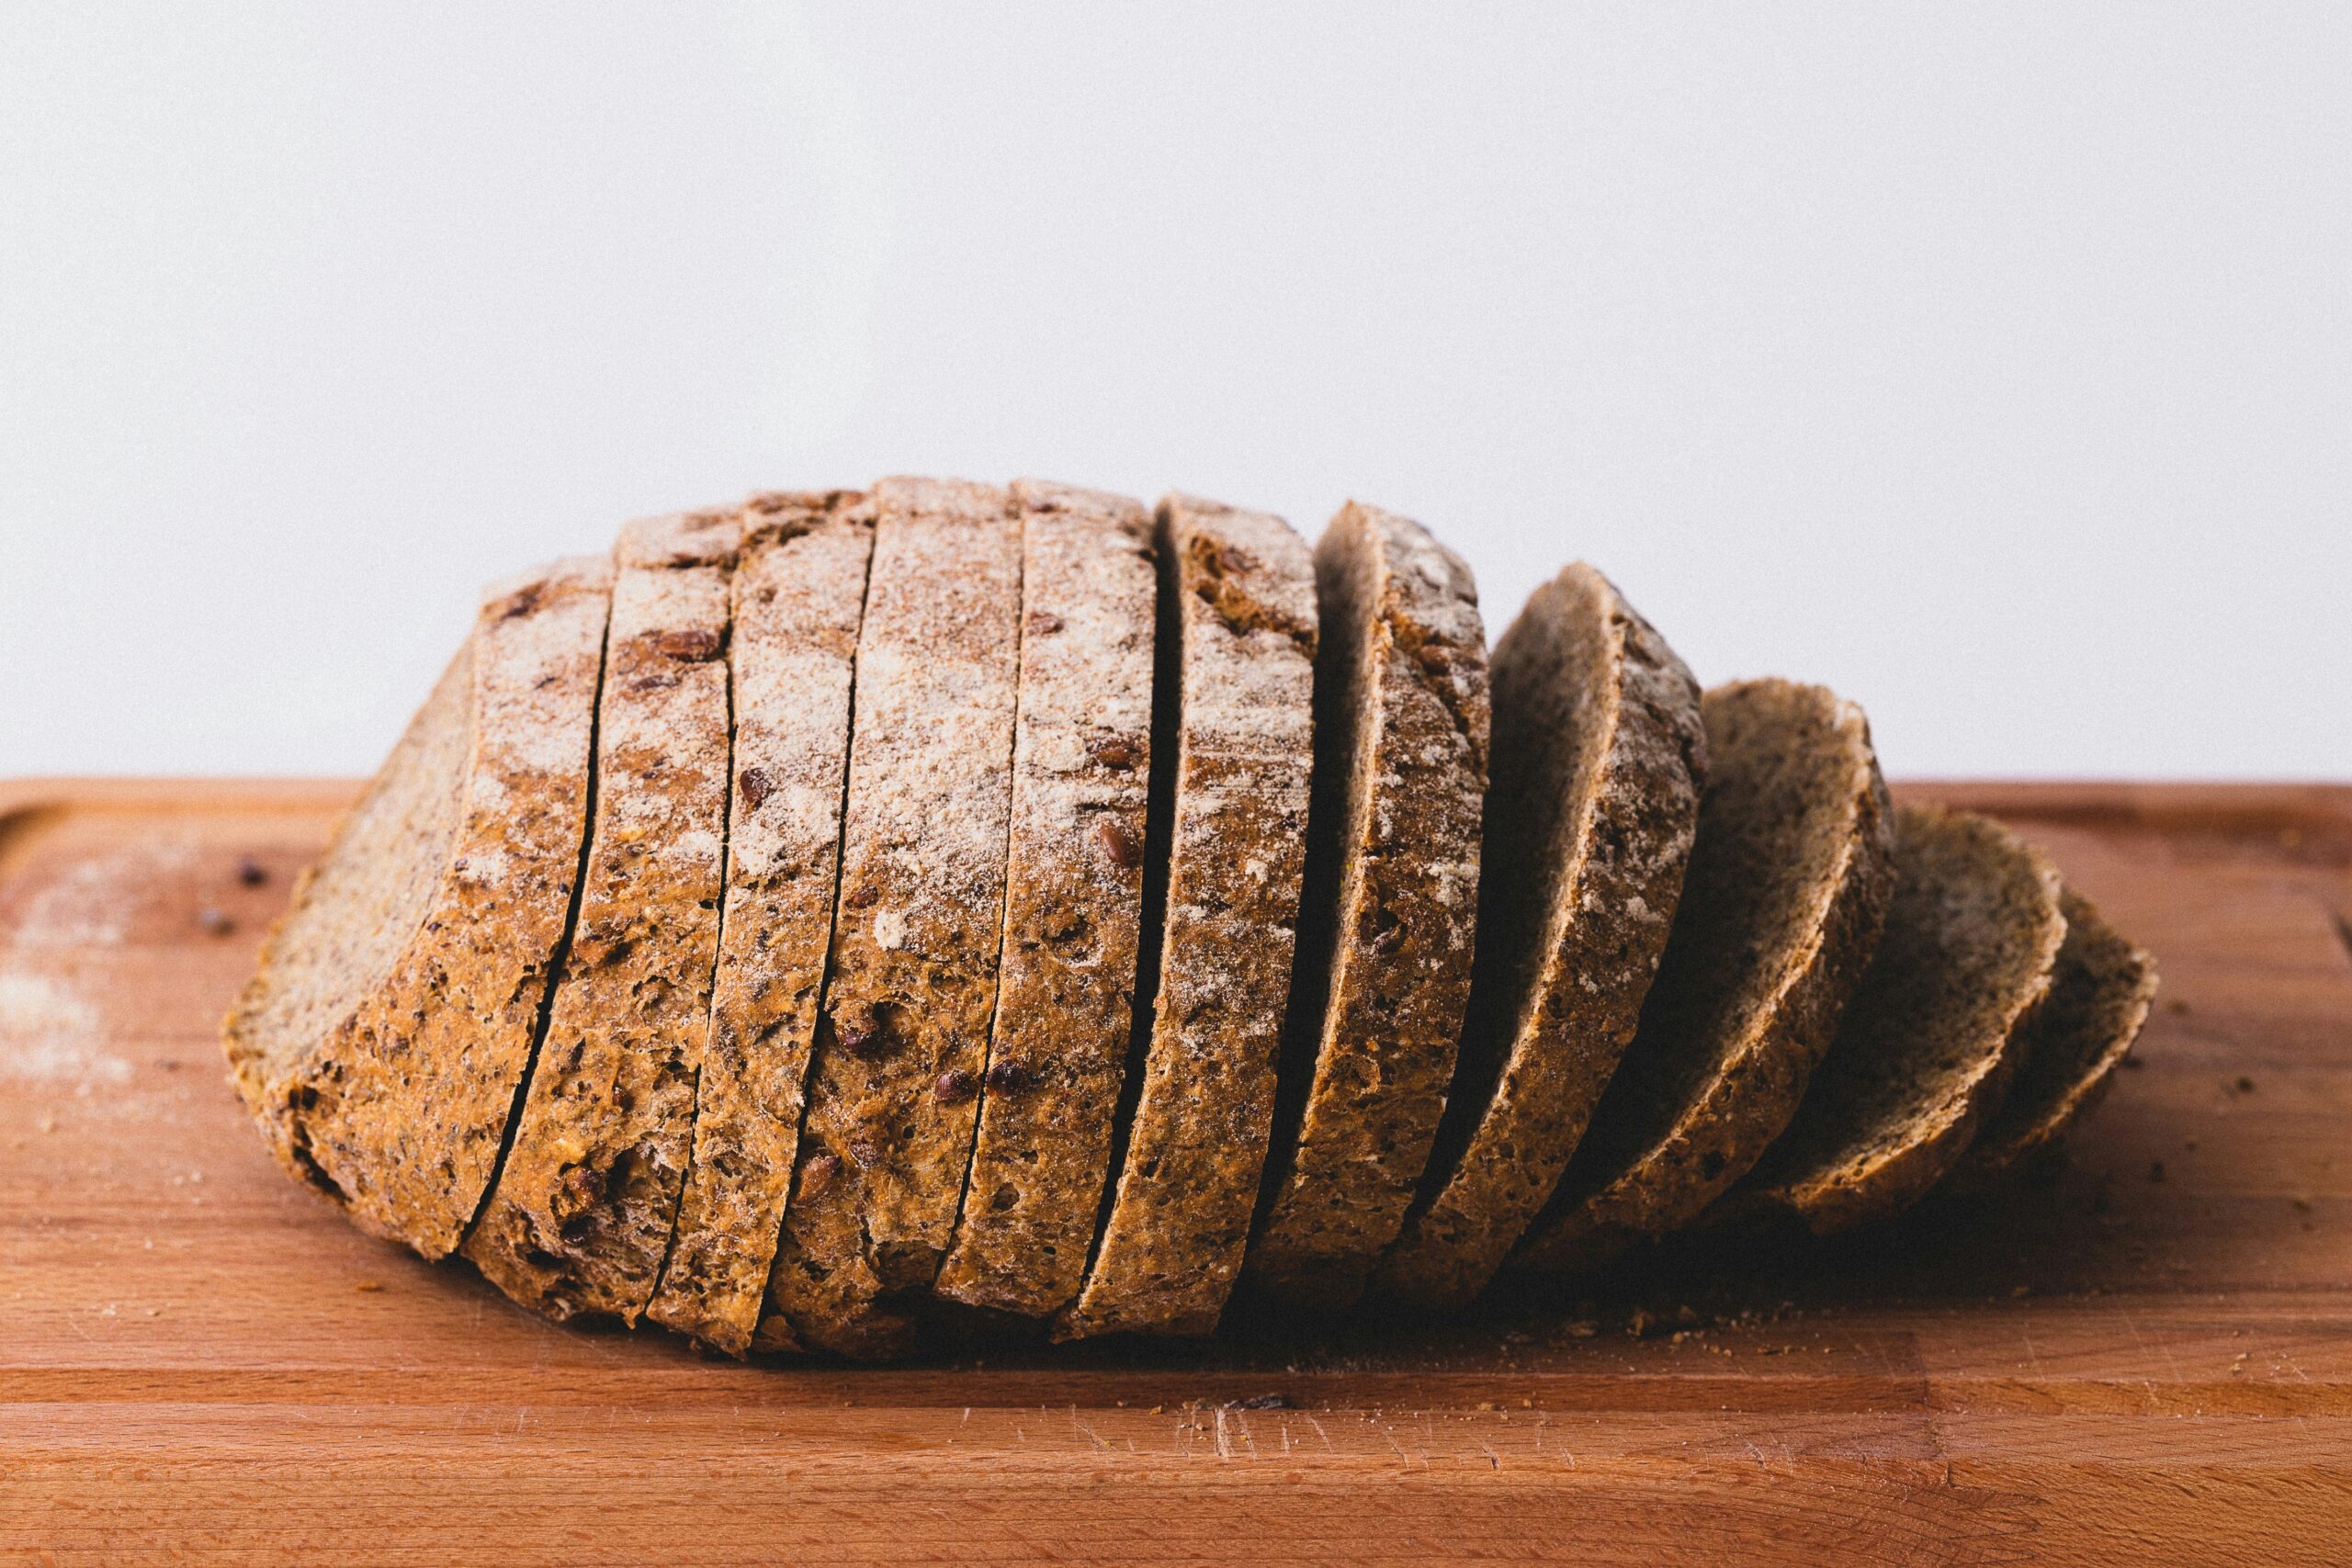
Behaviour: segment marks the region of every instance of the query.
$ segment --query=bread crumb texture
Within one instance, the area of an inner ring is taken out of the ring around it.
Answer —
[[[233,1078],[286,1167],[344,1205],[361,1227],[438,1258],[457,1247],[492,1179],[529,1055],[577,877],[590,784],[590,748],[613,577],[609,560],[578,558],[494,584],[485,592],[471,635],[315,869],[305,874],[223,1028]]]

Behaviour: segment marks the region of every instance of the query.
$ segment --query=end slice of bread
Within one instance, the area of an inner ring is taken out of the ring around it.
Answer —
[[[519,1118],[494,1189],[463,1250],[486,1277],[518,1303],[559,1320],[588,1313],[636,1322],[658,1282],[691,1149],[695,1091],[716,959],[729,788],[728,580],[740,536],[740,513],[730,511],[642,520],[624,529],[617,547],[608,672],[600,704],[593,831],[578,919]]]
[[[833,917],[854,657],[872,545],[872,510],[859,493],[762,495],[747,504],[742,554],[732,578],[729,668],[734,728],[726,890],[717,969],[696,1087],[692,1153],[663,1276],[647,1313],[654,1320],[737,1356],[747,1351],[758,1325],[797,1147],[814,1029]]]
[[[1421,1308],[1462,1304],[1482,1290],[1551,1195],[1634,1032],[1679,902],[1706,766],[1699,690],[1679,659],[1599,571],[1577,562],[1537,591],[1497,647],[1492,662],[1494,762],[1485,809],[1477,954],[1459,1066],[1419,1203],[1376,1276],[1376,1292]]]
[[[1892,813],[1863,713],[1825,688],[1768,679],[1713,687],[1703,699],[1710,767],[1679,910],[1637,1032],[1545,1214],[1518,1255],[1518,1265],[1542,1270],[1576,1270],[1603,1263],[1628,1241],[1685,1226],[1749,1169],[1788,1125],[1878,941],[1893,884]]]
[[[1361,1296],[1374,1262],[1396,1237],[1425,1167],[1453,1072],[1472,972],[1489,717],[1485,638],[1471,569],[1416,523],[1351,502],[1330,522],[1315,551],[1321,631],[1316,667],[1316,758],[1301,930],[1263,1214],[1248,1257],[1247,1278],[1273,1296],[1302,1307],[1344,1308]]]
[[[857,663],[839,897],[794,1180],[771,1284],[771,1301],[801,1340],[848,1356],[899,1354],[913,1333],[909,1301],[928,1291],[951,1236],[971,1149],[978,1098],[969,1089],[985,1070],[1001,936],[1020,634],[1021,524],[1005,490],[952,480],[887,479],[875,486],[876,537]]]
[[[956,1233],[933,1286],[940,1296],[972,1306],[1038,1318],[1057,1311],[1078,1292],[1101,1207],[1132,1027],[1139,941],[1151,722],[1155,586],[1150,513],[1131,499],[1026,479],[1012,486],[1023,525],[1023,625],[1002,951],[987,1072],[957,1089],[980,1100],[977,1134]]]
[[[1982,1190],[2059,1141],[2104,1095],[2149,1014],[2159,981],[2153,958],[2109,925],[2089,900],[2068,887],[2061,897],[2066,927],[2049,996],[2032,1019],[2022,1065],[1997,1115],[1981,1131],[1946,1184],[1954,1190]]]
[[[1148,941],[1138,984],[1154,998],[1146,1057],[1136,1085],[1110,1203],[1080,1294],[1054,1322],[1060,1339],[1112,1333],[1206,1334],[1215,1328],[1240,1267],[1269,1144],[1282,1023],[1293,962],[1308,807],[1317,611],[1309,551],[1281,518],[1175,496],[1159,508],[1161,668],[1176,683],[1175,701],[1156,698],[1168,723],[1156,752],[1166,771],[1153,805],[1155,874],[1146,902],[1160,931]]]
[[[563,560],[487,589],[472,634],[266,942],[258,968],[222,1028],[234,1079],[285,1166],[345,1205],[361,1227],[438,1258],[458,1247],[492,1179],[532,1050],[579,874],[590,786],[591,740],[612,582],[609,558]]]
[[[1895,885],[1880,944],[1788,1132],[1718,1207],[1726,1222],[1756,1211],[1783,1211],[1820,1235],[1893,1216],[1917,1200],[1957,1162],[1987,1114],[1999,1103],[2028,1039],[2031,1020],[2047,994],[2065,929],[2055,868],[2003,826],[1973,813],[1907,805],[1895,815]]]

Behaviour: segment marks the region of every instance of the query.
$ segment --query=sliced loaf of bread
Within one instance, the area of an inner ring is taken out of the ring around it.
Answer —
[[[861,494],[760,496],[748,504],[741,556],[732,579],[729,670],[734,730],[728,874],[717,972],[696,1088],[694,1145],[665,1269],[648,1313],[656,1321],[739,1356],[749,1348],[761,1314],[798,1141],[808,1069],[834,909],[854,657],[872,545],[872,510]]]
[[[1159,511],[1160,671],[1177,697],[1160,702],[1147,906],[1148,931],[1138,985],[1154,1001],[1146,1058],[1136,1079],[1107,1213],[1080,1295],[1054,1322],[1063,1339],[1112,1333],[1206,1334],[1215,1328],[1240,1267],[1269,1144],[1282,1025],[1293,960],[1308,807],[1317,615],[1312,557],[1281,518],[1175,496]]]
[[[1470,568],[1414,522],[1351,502],[1328,526],[1315,552],[1320,626],[1316,671],[1316,759],[1301,925],[1263,1214],[1249,1255],[1248,1279],[1292,1305],[1337,1308],[1354,1303],[1380,1253],[1395,1239],[1425,1166],[1453,1073],[1472,969],[1489,718],[1484,631]]]
[[[1862,711],[1821,687],[1765,679],[1712,688],[1702,701],[1710,766],[1679,910],[1637,1032],[1542,1222],[1532,1229],[1516,1261],[1533,1269],[1577,1270],[1604,1262],[1626,1241],[1683,1227],[1743,1175],[1788,1125],[1878,940],[1893,883],[1891,810]]]
[[[609,558],[565,559],[486,590],[472,634],[318,865],[305,875],[223,1029],[234,1080],[287,1168],[340,1201],[362,1227],[437,1258],[456,1248],[489,1188],[546,1005],[580,869],[589,800],[592,735],[613,574]]]
[[[593,828],[576,926],[512,1140],[489,1200],[463,1248],[488,1279],[517,1302],[559,1320],[587,1313],[635,1322],[656,1288],[691,1148],[695,1084],[716,960],[729,795],[728,583],[740,534],[740,515],[730,510],[646,519],[625,527],[616,548],[608,673],[600,700]]]
[[[952,1234],[972,1145],[978,1083],[985,1069],[1001,934],[1019,649],[1022,558],[1020,517],[1003,489],[946,480],[890,479],[875,487],[876,534],[865,617],[860,630],[838,907],[803,1127],[770,1296],[782,1317],[808,1344],[862,1358],[897,1353],[913,1328],[901,1299],[929,1288]]]
[[[1577,562],[1538,589],[1498,645],[1492,660],[1494,769],[1485,808],[1477,954],[1459,1066],[1419,1199],[1375,1278],[1383,1297],[1427,1309],[1464,1303],[1484,1288],[1551,1195],[1634,1030],[1675,915],[1692,844],[1706,755],[1699,691],[1684,664],[1598,570]]]
[[[1058,485],[901,479],[630,525],[613,558],[563,562],[490,591],[467,642],[271,935],[223,1031],[233,1077],[280,1161],[370,1230],[435,1258],[460,1251],[512,1298],[548,1316],[650,1317],[728,1353],[800,1348],[872,1359],[911,1349],[919,1323],[1086,1336],[1214,1330],[1235,1287],[1306,1309],[1464,1304],[1498,1269],[1587,1270],[1642,1237],[1775,1215],[1826,1234],[1899,1213],[1930,1189],[1984,1190],[2052,1146],[2101,1094],[2149,1012],[2154,966],[2006,829],[1960,811],[1890,808],[1862,715],[1819,687],[1744,681],[1707,694],[1599,571],[1576,564],[1535,592],[1487,662],[1468,570],[1412,523],[1351,502],[1312,557],[1279,518],[1174,496],[1159,509]]]
[[[1972,813],[1906,805],[1895,814],[1895,883],[1880,944],[1788,1131],[1718,1206],[1726,1221],[1759,1211],[1785,1212],[1815,1234],[1830,1234],[1906,1209],[1952,1168],[2007,1087],[2036,1010],[2046,996],[2065,929],[2056,870],[2007,829]]]
[[[940,1296],[978,1307],[1043,1318],[1065,1305],[1079,1290],[1101,1204],[1133,1021],[1149,779],[1155,578],[1149,512],[1125,498],[1024,479],[1012,487],[1023,524],[1023,623],[1002,952],[987,1072],[956,1088],[980,1100],[975,1144],[954,1239],[933,1286]]]
[[[2086,898],[2067,887],[2060,904],[2066,924],[2050,993],[2030,1024],[2021,1066],[1997,1115],[1981,1131],[1947,1182],[1953,1191],[1981,1191],[2054,1144],[2101,1099],[2147,1018],[2159,982],[2153,958],[2116,931]]]

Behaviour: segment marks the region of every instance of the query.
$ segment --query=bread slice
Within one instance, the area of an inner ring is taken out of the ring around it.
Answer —
[[[805,1085],[834,909],[854,656],[872,545],[872,512],[861,494],[759,496],[747,505],[742,552],[731,582],[730,684],[734,731],[727,884],[714,987],[696,1088],[692,1153],[662,1280],[647,1312],[653,1320],[739,1356],[751,1347],[775,1253],[799,1135]]]
[[[438,1258],[456,1247],[489,1185],[531,1053],[578,878],[589,798],[591,740],[613,574],[608,558],[563,560],[486,590],[472,634],[316,868],[306,874],[222,1030],[234,1079],[283,1165],[344,1204],[361,1227]]]
[[[978,1129],[956,1229],[933,1288],[941,1296],[970,1305],[1042,1318],[1064,1306],[1079,1290],[1100,1209],[1133,1021],[1149,767],[1155,584],[1149,512],[1128,499],[1025,479],[1012,488],[1023,519],[1023,622],[1002,954],[987,1073],[956,1089],[979,1097]]]
[[[1338,1309],[1354,1303],[1381,1252],[1396,1238],[1428,1157],[1454,1065],[1472,967],[1489,715],[1484,634],[1470,568],[1414,522],[1351,502],[1329,525],[1315,552],[1321,633],[1316,669],[1316,755],[1301,933],[1262,1217],[1245,1269],[1252,1283],[1295,1305]]]
[[[876,526],[866,611],[860,636],[839,901],[804,1124],[771,1297],[795,1333],[815,1346],[856,1357],[897,1353],[912,1325],[893,1298],[929,1288],[951,1235],[972,1145],[976,1084],[985,1069],[1002,925],[1021,607],[1021,523],[1004,490],[953,481],[898,479],[876,486]]]
[[[1214,1330],[1241,1263],[1269,1143],[1282,1024],[1294,953],[1309,794],[1317,613],[1311,556],[1281,519],[1179,495],[1160,504],[1159,731],[1146,910],[1159,929],[1148,936],[1138,987],[1155,998],[1147,1055],[1136,1082],[1111,1201],[1080,1296],[1055,1322],[1061,1339],[1120,1332],[1202,1335]]]
[[[1603,1262],[1631,1239],[1680,1228],[1747,1171],[1789,1122],[1878,940],[1893,883],[1892,812],[1862,710],[1822,687],[1764,679],[1713,687],[1702,700],[1710,767],[1679,910],[1637,1032],[1548,1208],[1515,1261],[1532,1269],[1580,1269]]]
[[[2102,1098],[2119,1064],[2127,1056],[2151,1009],[2158,981],[2154,959],[2111,927],[2088,900],[2069,887],[2062,892],[2061,907],[2066,924],[2049,995],[2029,1026],[2022,1063],[1997,1115],[1981,1131],[1946,1183],[1954,1190],[1982,1190],[2052,1145]]]
[[[515,1301],[555,1318],[607,1314],[633,1323],[647,1305],[665,1255],[691,1143],[695,1089],[716,957],[729,788],[728,578],[740,537],[740,515],[732,511],[643,519],[624,528],[616,550],[608,673],[600,703],[592,840],[576,927],[512,1141],[490,1199],[463,1249],[487,1277]]]
[[[1485,809],[1478,949],[1460,1064],[1420,1197],[1375,1278],[1385,1296],[1424,1308],[1464,1303],[1484,1287],[1550,1196],[1633,1032],[1668,938],[1691,847],[1706,756],[1698,688],[1682,662],[1597,570],[1577,562],[1538,589],[1497,647],[1492,662],[1495,761]]]
[[[2055,869],[2003,827],[1973,813],[1905,806],[1895,816],[1896,881],[1881,942],[1789,1130],[1721,1206],[1726,1220],[1760,1211],[1784,1211],[1819,1235],[1900,1213],[1951,1168],[2007,1087],[2035,1010],[2046,995],[2065,928]]]

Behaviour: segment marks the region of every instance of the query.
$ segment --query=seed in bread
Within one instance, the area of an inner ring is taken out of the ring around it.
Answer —
[[[1686,667],[1598,570],[1577,562],[1538,589],[1496,648],[1492,662],[1493,774],[1486,803],[1476,961],[1459,1067],[1419,1200],[1377,1275],[1379,1291],[1400,1302],[1430,1309],[1465,1303],[1485,1286],[1550,1196],[1634,1029],[1676,911],[1692,842],[1706,755],[1698,690]]]
[[[1023,621],[1002,953],[987,1070],[963,1089],[979,1100],[977,1135],[955,1235],[933,1287],[940,1296],[978,1307],[1043,1318],[1068,1303],[1080,1287],[1101,1205],[1134,1016],[1150,743],[1155,579],[1149,512],[1129,499],[1026,479],[1012,487],[1023,525]]]
[[[1301,931],[1263,1217],[1248,1256],[1247,1277],[1276,1297],[1302,1306],[1346,1307],[1361,1295],[1374,1262],[1396,1235],[1425,1166],[1453,1067],[1472,968],[1489,717],[1484,634],[1470,568],[1413,522],[1351,502],[1329,525],[1316,550],[1320,630],[1316,673],[1317,749]]]
[[[1758,1211],[1785,1212],[1818,1235],[1899,1213],[1951,1168],[2007,1085],[2036,1009],[2046,994],[2065,929],[2056,870],[2007,829],[1973,813],[1907,805],[1895,814],[1895,883],[1880,944],[1787,1133],[1719,1206],[1726,1221]]]
[[[972,1145],[977,1097],[962,1089],[985,1072],[1002,924],[1021,604],[1021,521],[1004,490],[953,481],[898,479],[875,487],[876,533],[865,615],[860,631],[839,900],[797,1168],[770,1293],[780,1314],[807,1342],[847,1355],[884,1356],[903,1346],[911,1325],[897,1299],[929,1288],[951,1236]]]
[[[1679,910],[1638,1030],[1547,1210],[1515,1259],[1518,1265],[1546,1271],[1588,1269],[1608,1259],[1627,1241],[1683,1227],[1748,1170],[1788,1125],[1878,940],[1893,883],[1892,814],[1863,713],[1825,688],[1768,679],[1713,687],[1702,700],[1710,766]]]
[[[590,786],[591,739],[613,577],[609,558],[566,559],[487,589],[471,636],[315,869],[306,874],[222,1031],[235,1081],[287,1168],[343,1203],[360,1227],[437,1258],[456,1248],[491,1181],[548,989],[579,870]]]
[[[1111,1333],[1205,1334],[1214,1329],[1240,1267],[1268,1147],[1282,1024],[1292,967],[1308,806],[1317,614],[1312,557],[1281,518],[1181,496],[1163,501],[1159,513],[1160,669],[1177,701],[1161,700],[1153,815],[1157,825],[1145,906],[1160,928],[1148,942],[1138,983],[1154,999],[1148,1040],[1106,1218],[1079,1297],[1056,1321],[1056,1336],[1067,1339]]]
[[[862,494],[836,492],[760,496],[748,504],[741,555],[731,582],[729,674],[734,728],[727,886],[715,983],[696,1089],[693,1148],[669,1255],[649,1316],[738,1356],[750,1347],[770,1273],[798,1140],[814,1026],[833,918],[854,663],[872,543],[872,512]]]
[[[608,668],[600,702],[593,829],[577,921],[511,1145],[487,1205],[463,1247],[483,1274],[516,1301],[558,1319],[589,1313],[635,1322],[653,1291],[666,1251],[691,1145],[695,1089],[717,952],[729,782],[728,581],[741,531],[740,513],[730,511],[644,519],[624,528],[617,549]]]
[[[2158,985],[2154,959],[2113,929],[2088,899],[2068,887],[2060,900],[2066,925],[2049,996],[2031,1019],[2020,1068],[1996,1116],[1981,1131],[1946,1183],[1953,1190],[1980,1191],[2056,1143],[2104,1094],[2144,1023]]]

